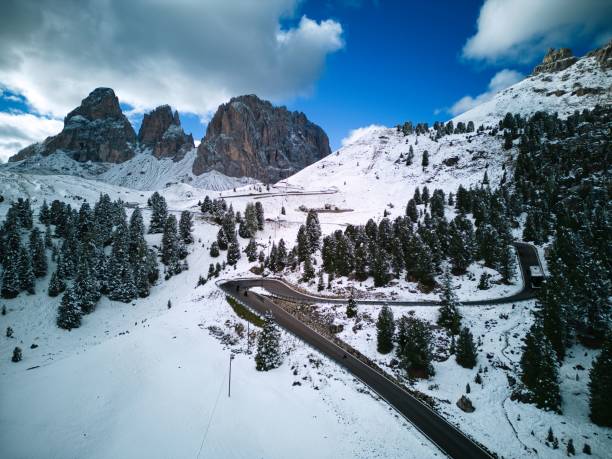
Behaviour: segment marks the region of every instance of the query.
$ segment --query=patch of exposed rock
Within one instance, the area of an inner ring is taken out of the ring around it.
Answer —
[[[136,141],[136,135],[130,123],[122,112],[117,98],[113,90],[109,88],[97,88],[82,101],[80,106],[69,113],[64,120],[64,128],[58,135],[49,137],[45,141],[27,147],[11,157],[8,161],[18,161],[37,154],[46,156],[59,150],[66,152],[76,161],[85,162],[89,161],[119,163],[130,159],[134,154],[134,145]]]
[[[171,158],[175,161],[178,161],[184,157],[187,152],[195,147],[192,135],[184,132],[181,126],[179,115],[177,111],[173,113],[169,105],[162,105],[144,116],[138,136],[138,140],[142,146],[150,148],[153,155],[157,158]]]
[[[216,170],[230,176],[238,177],[247,176],[266,182],[275,182],[291,175],[331,153],[328,138],[323,129],[308,120],[302,112],[290,112],[284,107],[274,107],[270,102],[264,101],[253,95],[246,95],[230,99],[228,103],[221,105],[208,125],[206,134],[198,148],[198,153],[193,166],[193,173],[198,175],[211,170]]]
[[[594,57],[598,61],[602,68],[606,70],[612,68],[612,39],[607,44],[598,49],[592,51],[587,54],[587,57]]]
[[[535,67],[533,71],[533,76],[542,73],[552,73],[561,71],[569,67],[575,63],[577,59],[569,48],[561,48],[559,49],[549,48],[541,64]]]

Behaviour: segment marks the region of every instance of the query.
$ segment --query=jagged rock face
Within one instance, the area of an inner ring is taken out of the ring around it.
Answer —
[[[594,57],[599,63],[604,70],[612,68],[612,39],[607,44],[600,48],[590,52],[586,55],[589,57]]]
[[[194,142],[191,134],[187,135],[181,127],[180,119],[177,111],[173,113],[169,105],[164,105],[157,108],[150,113],[144,115],[141,127],[138,136],[138,140],[142,145],[150,148],[154,156],[158,158],[171,158],[176,161],[182,159],[186,152],[194,148]]]
[[[227,103],[220,106],[207,128],[206,134],[198,148],[197,156],[193,166],[193,173],[198,175],[211,170],[216,170],[230,176],[239,177],[251,177],[266,182],[275,182],[291,175],[329,154],[330,150],[328,137],[320,127],[310,122],[302,112],[290,112],[284,107],[273,107],[271,103],[260,99],[254,95],[235,97]]]
[[[536,75],[542,73],[552,73],[564,70],[574,64],[577,60],[577,59],[569,48],[561,48],[557,50],[550,47],[544,58],[542,63],[534,68],[533,75]]]
[[[72,156],[76,160],[82,162],[89,161],[119,163],[130,159],[134,154],[133,146],[136,142],[136,135],[128,119],[123,115],[117,98],[113,90],[109,88],[97,88],[84,99],[79,107],[70,112],[64,119],[64,128],[58,135],[47,138],[44,142],[26,147],[8,160],[15,161],[24,159],[35,154],[46,156],[61,149]]]

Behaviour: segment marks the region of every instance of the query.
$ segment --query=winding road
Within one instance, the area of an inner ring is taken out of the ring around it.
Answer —
[[[245,305],[260,313],[270,312],[279,325],[343,367],[391,405],[446,455],[453,458],[491,458],[492,456],[477,443],[468,437],[460,430],[381,372],[369,366],[305,324],[274,303],[271,298],[247,290],[256,286],[264,287],[274,296],[304,303],[324,302],[329,303],[346,303],[346,299],[321,297],[300,292],[280,279],[252,279],[235,279],[219,282],[219,288]],[[463,302],[464,305],[471,306],[512,303],[532,299],[536,292],[532,289],[529,266],[540,265],[535,247],[525,243],[516,243],[524,285],[521,291],[508,297],[486,300]],[[408,306],[437,305],[435,301],[399,302],[387,301],[388,304]],[[381,304],[381,301],[361,300],[360,304]]]

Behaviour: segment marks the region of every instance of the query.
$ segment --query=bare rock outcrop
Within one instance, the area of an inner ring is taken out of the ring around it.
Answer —
[[[208,126],[206,134],[198,148],[197,156],[193,166],[193,173],[198,175],[211,170],[216,170],[227,175],[237,177],[247,176],[266,182],[275,182],[291,175],[322,158],[330,153],[329,140],[323,129],[308,120],[302,112],[290,112],[284,107],[274,107],[270,102],[261,100],[256,95],[246,95],[233,98],[227,103],[220,106]]]
[[[177,111],[173,113],[169,105],[162,105],[144,116],[138,135],[138,140],[141,146],[147,147],[151,149],[153,155],[158,158],[171,158],[175,161],[182,159],[187,152],[195,147],[192,135],[184,132],[181,126],[179,115]]]
[[[66,152],[74,159],[81,162],[89,161],[119,163],[130,159],[134,154],[134,146],[136,142],[136,135],[132,126],[121,110],[118,99],[111,88],[98,88],[93,91],[82,101],[80,106],[73,110],[65,117],[63,130],[55,136],[48,137],[45,141],[27,147],[11,157],[8,161],[18,161],[36,154],[46,156],[60,150]]]
[[[549,48],[541,64],[537,65],[534,69],[532,74],[535,75],[542,73],[552,73],[561,71],[569,67],[575,63],[577,59],[569,48],[558,48],[560,49]]]
[[[612,67],[612,38],[608,43],[601,47],[588,53],[586,57],[594,57],[599,63],[604,70],[611,69]]]

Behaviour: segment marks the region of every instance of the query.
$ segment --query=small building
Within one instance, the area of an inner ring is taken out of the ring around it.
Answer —
[[[544,279],[544,274],[540,266],[539,266],[534,265],[529,267],[530,272],[531,286],[533,288],[540,288]]]

